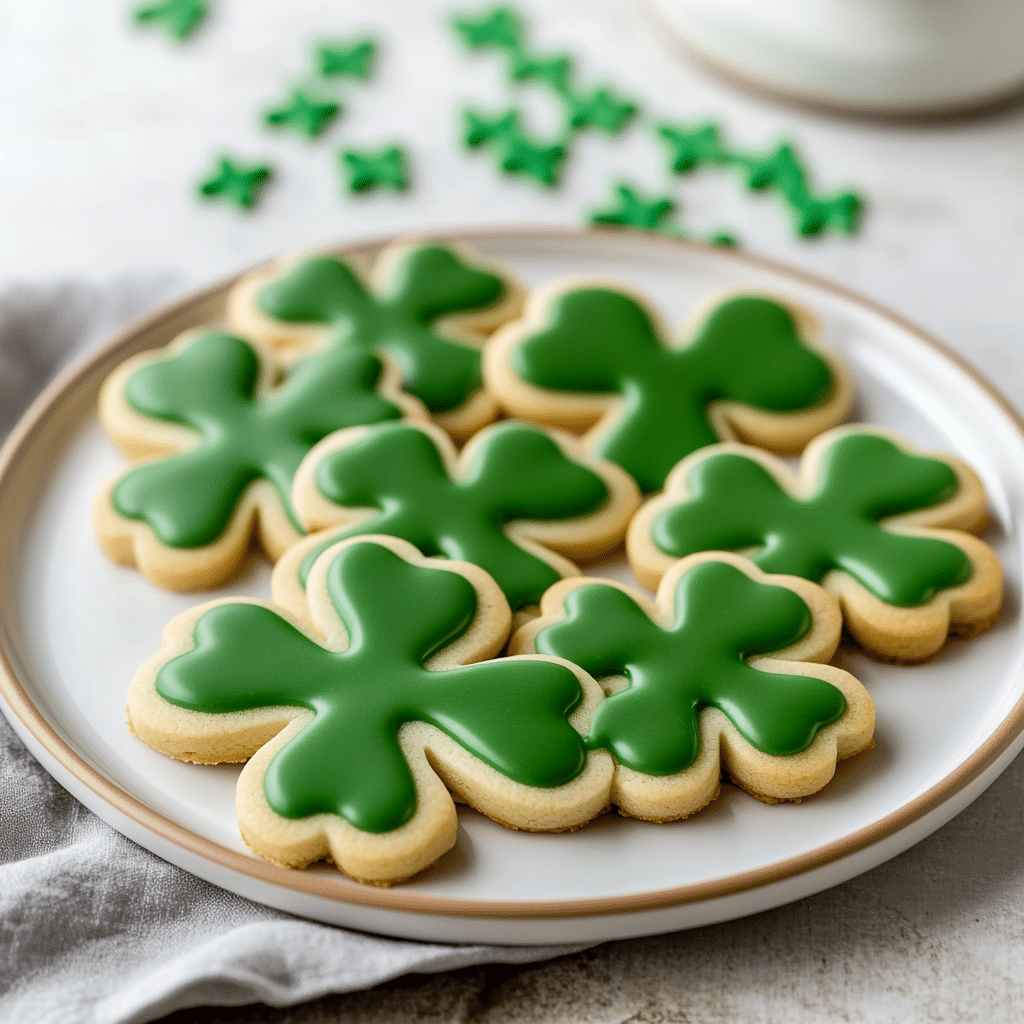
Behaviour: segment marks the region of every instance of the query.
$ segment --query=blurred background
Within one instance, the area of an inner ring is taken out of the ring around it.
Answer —
[[[611,206],[613,184],[627,179],[652,197],[671,196],[678,204],[676,221],[699,235],[726,228],[746,248],[840,281],[890,305],[952,343],[1013,392],[1020,368],[1015,270],[1024,237],[1024,106],[1006,105],[988,115],[953,121],[882,122],[842,118],[785,105],[721,80],[689,61],[661,6],[633,0],[518,2],[532,51],[572,55],[579,83],[610,86],[642,111],[616,136],[589,130],[576,135],[558,188],[498,172],[493,153],[464,146],[463,107],[492,112],[518,107],[539,141],[558,136],[561,108],[538,82],[511,84],[501,52],[468,49],[452,27],[452,15],[480,16],[490,5],[399,0],[370,4],[336,0],[210,0],[208,17],[185,42],[175,42],[157,21],[139,25],[122,1],[46,2],[6,4],[0,14],[0,284],[160,277],[185,290],[289,249],[440,227],[507,224],[583,224],[591,212]],[[766,154],[783,138],[795,143],[815,189],[827,195],[852,187],[866,200],[861,229],[852,237],[828,231],[809,241],[794,236],[790,215],[772,194],[750,194],[735,171],[709,167],[681,177],[668,171],[668,153],[654,126],[664,122],[691,126],[714,118],[731,146]],[[262,114],[287,100],[291,87],[309,81],[316,41],[365,37],[379,41],[377,62],[369,79],[337,78],[330,90],[345,109],[315,140],[263,123]],[[340,149],[376,149],[397,141],[408,154],[410,183],[405,193],[382,188],[350,195],[338,167]],[[252,212],[197,198],[196,185],[211,173],[220,154],[273,167],[275,177]]]
[[[619,132],[574,131],[557,186],[500,170],[494,145],[466,146],[466,107],[494,116],[514,108],[539,149],[564,141],[564,111],[542,76],[514,83],[503,50],[469,46],[452,19],[480,20],[492,6],[421,0],[208,0],[208,16],[182,41],[162,13],[140,23],[125,0],[9,0],[0,9],[0,428],[6,428],[60,362],[146,308],[290,250],[441,229],[548,224],[581,227],[620,204],[616,186],[626,182],[649,207],[664,199],[676,205],[655,227],[704,239],[726,232],[744,249],[812,272],[880,301],[950,344],[1024,410],[1021,273],[1024,250],[1024,105],[1013,97],[1024,76],[1021,0],[775,0],[769,5],[733,0],[517,0],[531,54],[572,56],[575,81],[635,104],[639,111]],[[263,1008],[180,1011],[168,1021],[536,1021],[641,1022],[1013,1020],[1013,995],[1021,998],[1022,882],[1019,843],[1024,766],[1019,759],[975,805],[913,851],[835,890],[757,917],[684,934],[614,943],[535,967],[480,967],[435,977],[413,976],[372,991],[328,998],[287,1011]],[[826,198],[850,191],[864,200],[858,228],[799,235],[793,212],[772,187],[750,192],[739,167],[708,164],[674,174],[660,124],[695,130],[712,121],[731,151],[769,158],[783,141],[794,146],[813,194]],[[408,185],[351,191],[341,152],[376,153],[392,145],[405,154]],[[297,87],[343,107],[315,138],[265,121],[265,113],[287,106]],[[198,186],[216,178],[221,157],[273,172],[246,210],[220,194],[202,198]],[[315,74],[318,46],[376,40],[376,57],[368,77]]]

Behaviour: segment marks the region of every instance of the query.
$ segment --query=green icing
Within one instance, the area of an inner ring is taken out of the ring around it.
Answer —
[[[811,628],[811,615],[800,597],[786,588],[754,582],[737,568],[723,562],[707,562],[694,567],[680,579],[675,592],[675,620],[667,629],[655,624],[627,593],[607,584],[587,584],[572,590],[565,600],[566,619],[539,631],[535,649],[573,661],[598,679],[625,675],[629,687],[606,698],[598,707],[587,741],[588,748],[608,748],[620,763],[645,774],[662,776],[681,771],[693,765],[700,751],[699,714],[708,706],[722,710],[746,740],[763,753],[783,757],[806,749],[822,727],[841,718],[847,706],[840,690],[817,677],[760,672],[745,662],[750,656],[773,653],[798,641]]]
[[[291,480],[303,456],[323,437],[340,428],[400,417],[401,410],[374,392],[383,367],[375,357],[364,353],[333,350],[302,359],[265,401],[255,398],[260,366],[258,353],[244,340],[224,333],[206,333],[177,354],[148,364],[129,376],[124,395],[133,409],[147,417],[183,425],[197,432],[201,441],[197,448],[133,468],[118,482],[113,493],[113,506],[123,516],[148,522],[162,543],[177,548],[195,548],[214,542],[223,534],[246,487],[260,478],[271,481],[295,526],[299,529],[290,501]]]
[[[513,609],[538,604],[545,590],[561,577],[551,566],[510,539],[502,528],[512,520],[554,521],[585,515],[602,507],[608,496],[604,482],[592,471],[568,459],[546,433],[531,427],[510,423],[488,428],[464,480],[451,480],[434,441],[424,432],[406,424],[380,425],[354,445],[331,453],[316,468],[316,482],[320,493],[339,506],[378,508],[379,515],[313,549],[302,562],[299,574],[303,585],[318,555],[343,537],[381,533],[404,538],[428,556],[439,555],[480,565],[497,581]]]
[[[942,540],[896,534],[876,525],[882,518],[931,507],[956,495],[958,478],[948,463],[907,453],[885,438],[872,434],[850,433],[834,441],[823,458],[815,491],[805,500],[791,498],[759,462],[738,454],[715,455],[699,462],[686,478],[690,497],[666,510],[653,524],[652,540],[659,549],[676,558],[702,550],[759,548],[753,559],[765,572],[794,574],[819,582],[830,570],[841,569],[886,603],[901,607],[919,607],[941,590],[964,583],[971,575],[971,562],[960,548]]]
[[[565,392],[622,395],[622,411],[595,448],[595,453],[626,468],[646,492],[659,490],[672,466],[690,452],[719,440],[708,417],[708,405],[717,400],[737,401],[775,413],[804,410],[825,401],[833,384],[828,364],[801,341],[792,316],[784,306],[761,297],[739,297],[725,300],[707,315],[696,338],[683,349],[667,348],[645,310],[631,296],[607,289],[583,288],[561,294],[550,306],[548,326],[519,343],[512,356],[514,370],[521,379],[542,388]]]
[[[204,613],[194,628],[195,648],[169,661],[157,674],[156,689],[164,699],[189,710],[220,714],[263,707],[292,706],[308,708],[316,717],[273,758],[263,784],[270,807],[286,818],[301,818],[320,813],[336,813],[364,832],[385,833],[409,821],[416,809],[415,785],[397,739],[402,724],[420,721],[436,726],[477,758],[516,782],[538,787],[557,787],[576,777],[585,765],[584,743],[566,719],[583,697],[574,672],[558,664],[501,659],[443,671],[426,671],[424,662],[463,635],[475,616],[477,602],[473,585],[457,573],[409,564],[387,548],[370,542],[352,545],[339,554],[327,571],[327,592],[350,636],[349,650],[340,654],[323,648],[269,608],[247,603],[222,604]]]
[[[432,323],[443,316],[493,307],[505,296],[505,286],[500,277],[462,262],[456,254],[442,246],[425,245],[407,251],[395,267],[387,293],[371,294],[345,261],[328,255],[308,259],[261,290],[256,303],[271,318],[290,323],[328,324],[334,328],[334,346],[362,352],[384,351],[398,366],[403,376],[403,386],[434,412],[450,411],[466,402],[481,385],[480,356],[478,349],[453,342],[434,332]]]

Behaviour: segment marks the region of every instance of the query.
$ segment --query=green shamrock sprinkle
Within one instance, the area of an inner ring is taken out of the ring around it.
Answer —
[[[469,148],[476,148],[488,142],[496,147],[500,166],[508,173],[520,173],[550,187],[558,182],[562,165],[567,154],[566,148],[561,142],[546,146],[534,142],[523,132],[517,111],[511,110],[494,118],[488,118],[468,108],[465,112],[465,126],[464,141]]]
[[[470,109],[464,111],[465,123],[464,141],[468,147],[474,148],[491,141],[504,139],[512,132],[516,130],[518,125],[518,113],[511,110],[494,118],[489,118]]]
[[[787,588],[756,582],[729,563],[710,561],[696,565],[680,579],[675,590],[673,622],[667,627],[655,623],[630,595],[616,587],[597,582],[576,587],[565,597],[565,620],[542,629],[536,637],[536,651],[569,659],[599,679],[623,676],[629,684],[600,703],[586,741],[589,749],[607,748],[621,764],[648,775],[667,776],[693,766],[700,750],[700,712],[709,706],[721,710],[752,746],[772,756],[792,755],[807,748],[821,728],[839,719],[846,711],[846,700],[840,690],[818,677],[760,671],[746,663],[750,656],[770,654],[790,646],[807,634],[812,619],[804,600]]]
[[[113,504],[122,516],[148,522],[162,543],[179,548],[196,548],[212,543],[224,533],[246,488],[257,479],[270,480],[297,530],[299,525],[291,507],[291,481],[301,459],[321,438],[340,428],[401,417],[401,410],[375,392],[383,367],[373,355],[334,349],[305,358],[293,367],[283,382],[264,400],[255,395],[260,375],[260,356],[247,342],[230,334],[210,333],[201,336],[181,352],[143,366],[128,379],[125,396],[132,408],[143,416],[192,428],[201,442],[191,450],[144,464],[125,473],[113,491]]]
[[[308,708],[316,717],[277,753],[267,768],[263,790],[272,809],[286,818],[297,819],[320,813],[338,814],[361,831],[384,834],[412,819],[417,805],[415,784],[397,737],[403,724],[422,721],[441,730],[473,756],[519,784],[548,788],[563,785],[577,776],[585,765],[583,741],[566,719],[583,697],[575,673],[561,664],[504,658],[445,670],[426,670],[424,662],[463,636],[477,612],[477,593],[461,574],[409,563],[384,546],[366,541],[343,549],[333,560],[326,575],[327,595],[349,634],[349,647],[343,654],[321,646],[271,609],[250,603],[225,603],[206,611],[194,626],[195,648],[163,665],[156,678],[156,690],[165,700],[187,709],[216,715],[279,705]]]
[[[718,126],[709,122],[689,129],[666,125],[659,126],[658,133],[669,147],[671,169],[678,173],[686,173],[703,165],[716,166],[735,166],[743,172],[748,187],[752,190],[774,188],[795,214],[797,232],[804,236],[815,235],[831,226],[851,235],[857,228],[864,204],[855,193],[845,192],[830,198],[823,198],[813,194],[809,186],[806,172],[793,146],[788,143],[782,144],[766,157],[758,156],[731,149],[723,143]]]
[[[533,57],[519,49],[511,52],[510,75],[514,81],[536,81],[543,82],[559,93],[567,89],[571,70],[571,58],[567,55],[563,54],[542,58]]]
[[[677,173],[685,173],[703,164],[718,165],[727,164],[730,160],[730,156],[721,143],[718,125],[707,123],[690,130],[666,125],[658,126],[658,134],[668,143],[670,150],[670,168]]]
[[[273,177],[272,169],[265,165],[255,165],[247,166],[236,162],[229,158],[220,158],[215,174],[198,185],[198,190],[201,195],[208,198],[220,197],[235,204],[239,208],[246,209],[254,207],[259,199],[263,189]]]
[[[135,9],[134,16],[137,23],[144,24],[159,24],[174,40],[183,41],[195,32],[208,15],[209,8],[205,0],[163,0],[163,2]]]
[[[404,191],[408,185],[407,159],[403,150],[396,145],[377,152],[343,151],[340,155],[343,165],[348,177],[348,187],[351,192],[359,192],[378,187],[387,187],[397,191]]]
[[[561,576],[548,562],[509,538],[504,528],[513,520],[556,521],[591,514],[607,501],[607,487],[598,475],[568,458],[545,432],[521,423],[506,423],[487,428],[486,436],[478,438],[475,458],[464,479],[452,479],[431,436],[408,424],[381,425],[351,446],[330,453],[316,468],[317,490],[340,508],[374,508],[379,513],[310,552],[299,569],[303,585],[319,553],[342,537],[382,533],[408,540],[426,555],[439,555],[480,565],[497,581],[514,611],[538,603],[545,590]]]
[[[647,231],[657,231],[671,228],[665,221],[677,207],[672,199],[666,197],[650,200],[643,199],[637,191],[625,184],[618,184],[615,189],[618,199],[617,205],[610,209],[593,213],[590,221],[595,224],[638,228]]]
[[[311,139],[319,136],[340,111],[340,104],[330,101],[319,101],[300,90],[296,89],[287,103],[265,113],[264,119],[267,124],[273,127],[288,127],[299,134]]]
[[[757,190],[772,187],[785,199],[796,215],[796,228],[801,235],[814,235],[832,225],[847,234],[851,234],[856,230],[863,205],[862,200],[855,193],[845,192],[828,199],[814,197],[808,186],[806,173],[791,144],[782,144],[767,158],[739,158],[736,162],[746,169],[749,188]]]
[[[568,107],[568,123],[574,128],[597,127],[612,135],[622,130],[625,126],[638,112],[638,106],[631,101],[618,99],[608,89],[600,88],[589,94],[578,94],[568,91],[563,95]]]
[[[591,213],[590,223],[605,226],[614,226],[656,233],[669,237],[683,239],[699,237],[683,230],[669,219],[676,207],[675,201],[667,197],[649,200],[644,198],[636,188],[624,183],[615,186],[616,204],[608,209]],[[728,232],[718,231],[702,239],[709,244],[729,247],[737,245],[735,236]]]
[[[523,29],[522,22],[512,9],[498,7],[478,18],[455,18],[453,25],[467,47],[471,49],[494,48],[508,50],[516,50],[521,44]]]
[[[750,556],[765,572],[797,575],[819,583],[831,570],[843,570],[886,604],[911,608],[925,603],[939,591],[965,582],[970,577],[971,563],[960,547],[939,539],[903,535],[878,526],[881,519],[930,507],[951,498],[959,488],[956,474],[946,462],[907,453],[885,438],[874,434],[853,432],[838,437],[823,457],[813,493],[804,499],[789,496],[759,462],[737,453],[713,455],[695,464],[685,482],[691,496],[671,505],[655,521],[651,529],[654,545],[674,558],[705,550],[757,550]]]
[[[367,80],[372,72],[377,50],[377,43],[372,39],[367,38],[359,41],[350,46],[332,45],[323,45],[318,48],[315,55],[316,63],[319,73],[325,76],[342,76],[360,80]]]

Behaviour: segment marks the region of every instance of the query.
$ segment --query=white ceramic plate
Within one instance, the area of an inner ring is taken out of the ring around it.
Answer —
[[[0,690],[14,728],[47,769],[78,798],[120,831],[173,863],[239,894],[304,916],[371,931],[429,940],[542,943],[626,937],[695,926],[760,911],[835,885],[894,856],[946,822],[988,786],[1024,743],[1022,625],[1018,602],[1023,544],[1017,514],[1024,485],[1024,435],[1020,424],[992,390],[933,342],[886,311],[833,286],[747,256],[633,234],[497,230],[474,234],[467,240],[533,285],[567,273],[619,278],[646,292],[678,323],[691,304],[716,288],[743,287],[772,290],[810,306],[824,322],[828,341],[850,361],[860,390],[859,417],[896,428],[921,446],[956,451],[975,465],[988,485],[994,528],[987,537],[1002,557],[1010,590],[1006,610],[995,630],[972,643],[953,642],[934,662],[913,669],[879,665],[854,652],[841,653],[842,664],[865,682],[878,708],[877,748],[840,766],[836,779],[819,795],[799,805],[766,806],[728,786],[712,806],[689,821],[657,826],[608,814],[574,835],[533,835],[506,830],[463,808],[458,846],[430,871],[400,888],[382,890],[350,882],[330,867],[288,872],[249,855],[236,831],[233,798],[237,766],[193,766],[163,757],[126,733],[123,710],[127,684],[137,666],[159,647],[162,626],[198,598],[166,593],[103,558],[92,537],[89,512],[93,491],[123,463],[100,431],[94,410],[99,384],[112,367],[134,351],[167,344],[180,330],[218,318],[228,283],[182,301],[134,326],[53,385],[29,412],[0,458]],[[269,566],[254,555],[245,575],[224,592],[269,596]],[[629,579],[623,562],[601,571]]]

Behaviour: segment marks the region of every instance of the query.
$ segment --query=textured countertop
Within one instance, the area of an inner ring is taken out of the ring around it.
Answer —
[[[953,124],[905,125],[841,121],[780,106],[734,91],[687,64],[636,3],[625,0],[521,2],[538,48],[574,52],[584,82],[613,81],[653,118],[688,123],[714,115],[737,146],[766,151],[780,136],[795,139],[820,189],[857,186],[871,204],[859,236],[797,241],[774,198],[748,195],[723,171],[672,179],[648,122],[613,140],[589,134],[575,148],[562,187],[551,192],[496,174],[490,155],[462,151],[460,107],[471,100],[487,111],[509,102],[498,55],[466,55],[446,26],[448,5],[426,0],[388,0],[372,6],[347,0],[219,0],[213,21],[186,47],[129,25],[122,0],[75,4],[67,0],[21,1],[0,10],[0,285],[172,275],[184,291],[287,249],[409,231],[491,224],[582,224],[585,212],[608,205],[613,182],[626,177],[653,194],[674,194],[682,222],[699,232],[728,227],[746,247],[840,282],[890,306],[939,336],[996,383],[1018,409],[1024,408],[1024,321],[1020,265],[1024,250],[1024,106]],[[251,1009],[183,1012],[173,1020],[257,1021],[718,1022],[1011,1021],[1024,996],[1024,760],[1019,759],[983,797],[946,827],[901,857],[836,889],[757,917],[686,933],[610,944],[551,963],[525,968],[485,968],[401,982],[288,1010]],[[354,36],[366,29],[384,41],[379,71],[371,82],[344,86],[346,112],[324,139],[309,143],[263,130],[256,117],[302,75],[314,36]],[[248,215],[194,199],[193,187],[221,150],[274,163],[278,175],[260,208]],[[376,147],[394,140],[406,145],[415,179],[409,193],[348,196],[341,187],[334,154],[341,146]],[[542,125],[551,105],[532,87],[523,94]]]

